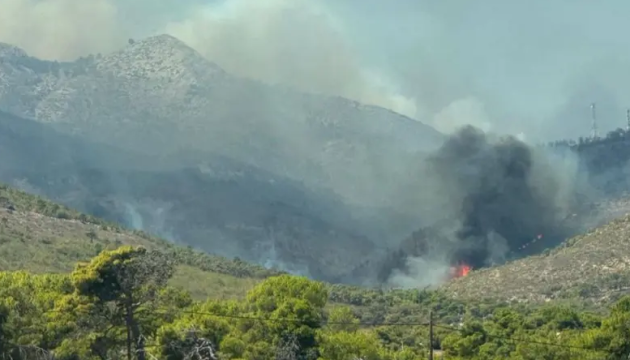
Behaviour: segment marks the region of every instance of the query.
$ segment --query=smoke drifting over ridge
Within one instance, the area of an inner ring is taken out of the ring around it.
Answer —
[[[343,28],[321,3],[307,0],[276,0],[268,1],[232,0],[218,5],[200,6],[191,17],[183,21],[168,24],[165,31],[183,40],[229,72],[268,82],[285,84],[304,90],[319,93],[339,95],[366,103],[379,105],[413,117],[416,113],[413,101],[389,89],[385,77],[364,67],[343,34]]]
[[[623,26],[628,26],[623,16],[628,11],[628,3],[612,0],[605,5],[584,1],[573,2],[570,8],[538,0],[522,4],[492,0],[479,4],[439,4],[431,0],[363,1],[360,7],[348,0],[295,1],[283,0],[183,0],[147,1],[97,0],[86,3],[79,0],[0,0],[0,41],[18,45],[37,57],[62,60],[97,52],[105,53],[123,47],[128,39],[167,32],[185,41],[229,71],[275,83],[287,83],[304,90],[343,96],[392,109],[450,133],[465,123],[503,133],[523,133],[533,141],[584,136],[590,127],[588,103],[608,97],[614,102],[630,96],[625,70],[630,62]],[[602,108],[601,131],[612,130],[624,121],[626,103]],[[569,128],[564,125],[570,120],[576,125]]]
[[[466,126],[450,137],[439,150],[429,156],[424,165],[425,187],[432,195],[432,199],[425,199],[439,214],[433,224],[416,232],[402,244],[401,251],[397,252],[386,261],[381,270],[380,282],[388,281],[398,286],[438,283],[452,265],[465,264],[477,268],[500,263],[512,257],[520,257],[543,249],[536,245],[537,239],[547,247],[557,244],[578,230],[567,220],[578,204],[575,195],[587,193],[587,187],[579,181],[579,170],[574,158],[557,156],[541,148],[534,148],[511,136],[495,137],[471,126]]]
[[[415,101],[397,92],[390,80],[383,74],[362,64],[343,34],[343,29],[322,3],[305,0],[233,0],[203,4],[193,1],[181,2],[174,12],[175,3],[167,1],[156,9],[153,2],[137,1],[129,4],[116,0],[98,0],[88,4],[78,0],[0,0],[0,41],[23,47],[30,55],[45,59],[70,60],[92,53],[107,53],[123,47],[129,38],[167,33],[179,38],[230,73],[271,83],[285,84],[304,91],[342,96],[365,103],[385,107],[411,117],[416,117]]]

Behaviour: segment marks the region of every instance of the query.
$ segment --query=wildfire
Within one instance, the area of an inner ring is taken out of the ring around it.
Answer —
[[[461,264],[456,266],[451,269],[452,277],[455,278],[464,277],[462,276],[467,276],[472,269],[473,268],[469,265],[465,264]]]

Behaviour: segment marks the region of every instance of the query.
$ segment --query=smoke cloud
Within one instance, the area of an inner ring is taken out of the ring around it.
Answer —
[[[96,0],[87,2],[78,0],[0,0],[0,41],[22,47],[33,56],[45,59],[64,60],[73,60],[80,56],[92,53],[113,51],[119,47],[125,35],[118,26],[118,14],[116,5],[108,0]]]
[[[412,117],[416,115],[414,101],[389,90],[388,80],[382,75],[363,66],[344,36],[342,27],[322,3],[305,0],[274,0],[266,1],[244,0],[233,0],[215,5],[206,5],[196,8],[190,18],[183,21],[171,23],[166,26],[166,32],[183,40],[229,72],[272,83],[286,84],[305,91],[339,95],[366,103],[383,106]]]
[[[429,158],[428,165],[433,174],[442,182],[442,196],[450,197],[456,204],[461,204],[458,213],[461,225],[456,234],[457,239],[466,242],[464,249],[455,249],[454,257],[476,267],[487,265],[487,261],[492,261],[490,255],[495,243],[507,241],[509,248],[515,249],[534,239],[539,234],[554,237],[565,235],[558,225],[563,216],[560,205],[556,196],[562,185],[551,167],[540,158],[536,159],[533,151],[525,144],[512,137],[501,138],[494,141],[482,132],[470,127],[465,127],[448,140],[438,152]]]
[[[402,286],[415,282],[416,286],[443,280],[449,268],[463,263],[476,268],[501,263],[512,257],[519,257],[557,245],[577,230],[567,219],[579,204],[576,194],[586,194],[587,187],[580,182],[580,169],[575,158],[568,154],[556,155],[543,148],[534,148],[512,136],[496,137],[471,126],[465,126],[450,136],[440,149],[428,157],[423,165],[425,191],[433,196],[423,200],[431,205],[424,210],[438,209],[431,224],[415,233],[403,243],[400,250],[389,257],[382,267],[380,281]],[[441,266],[429,264],[427,258],[432,263],[437,261]]]

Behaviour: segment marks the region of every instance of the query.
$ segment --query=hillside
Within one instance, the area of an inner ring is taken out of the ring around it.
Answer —
[[[473,271],[467,276],[456,280],[443,286],[444,290],[456,297],[464,299],[477,299],[488,298],[535,303],[541,303],[553,300],[573,300],[590,304],[597,307],[614,301],[626,294],[630,293],[630,213],[630,203],[627,199],[614,201],[608,208],[616,215],[621,210],[625,210],[626,215],[568,240],[559,247],[540,254],[513,261],[501,266]]]
[[[281,273],[239,260],[232,260],[182,247],[135,230],[127,230],[115,224],[82,214],[71,209],[2,185],[0,189],[0,270],[28,270],[41,273],[46,272],[64,273],[72,270],[76,262],[86,260],[105,249],[113,249],[123,245],[139,245],[173,253],[178,259],[179,267],[173,281],[200,297],[216,297],[217,293],[239,296],[261,279]],[[630,231],[630,214],[572,239],[552,251],[514,261],[498,267],[476,270],[466,276],[447,283],[440,287],[445,296],[470,301],[521,301],[534,304],[555,300],[568,300],[598,306],[609,303],[630,292],[630,261],[628,257],[628,235]],[[339,285],[333,285],[331,296],[332,301],[370,308],[382,301],[391,301],[399,296],[414,298],[416,290],[394,291],[389,295],[380,290]],[[630,201],[618,201],[616,207],[630,209]],[[378,299],[384,295],[391,300]]]
[[[84,214],[34,195],[0,184],[0,271],[27,271],[37,273],[68,273],[73,270],[77,262],[87,261],[102,251],[115,249],[125,245],[140,246],[165,252],[172,255],[177,264],[175,273],[170,282],[175,287],[188,291],[196,299],[241,299],[254,285],[271,276],[280,275],[281,271],[270,269],[238,259],[231,259],[194,250],[190,247],[180,246],[137,230],[129,230],[110,222]],[[332,305],[346,304],[353,307],[356,314],[366,321],[380,321],[397,319],[404,315],[414,319],[420,318],[425,319],[428,314],[427,304],[437,302],[448,305],[452,301],[438,293],[420,292],[414,290],[385,292],[381,290],[334,284],[327,284]],[[446,318],[456,319],[460,312],[452,312],[447,307],[437,313]],[[460,306],[453,302],[454,308]]]
[[[323,279],[333,279],[352,265],[345,254],[367,254],[374,249],[373,241],[377,236],[395,238],[395,233],[386,234],[384,227],[395,214],[373,217],[382,211],[365,209],[359,218],[334,194],[324,189],[310,189],[300,183],[225,157],[212,154],[198,154],[198,165],[178,163],[175,157],[155,158],[58,132],[47,125],[0,112],[0,180],[30,192],[43,195],[84,212],[176,241],[180,240],[204,250],[230,257],[238,256],[249,261],[282,267]],[[329,257],[328,248],[336,246],[341,258]]]
[[[49,272],[58,273],[66,273],[72,270],[78,261],[85,261],[106,249],[113,249],[123,245],[142,246],[171,253],[177,258],[179,266],[173,281],[200,297],[240,296],[258,280],[279,273],[259,266],[191,250],[190,248],[177,247],[168,242],[137,231],[127,230],[115,224],[82,214],[68,208],[5,186],[0,184],[0,271],[14,270],[25,270],[41,273]]]
[[[103,250],[114,249],[124,245],[141,246],[170,253],[177,259],[178,266],[172,281],[173,285],[191,292],[197,299],[214,298],[222,299],[241,297],[258,282],[265,278],[283,273],[282,271],[266,268],[237,258],[231,259],[211,254],[206,251],[196,250],[185,243],[178,244],[153,236],[141,231],[129,229],[112,222],[88,215],[38,196],[27,193],[0,183],[0,271],[12,271],[23,270],[38,273],[67,273],[73,270],[77,262],[86,261]],[[331,295],[334,302],[351,304],[367,307],[392,300],[383,298],[381,292],[341,285],[333,285]]]

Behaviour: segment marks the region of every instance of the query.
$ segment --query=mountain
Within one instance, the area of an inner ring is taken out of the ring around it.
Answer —
[[[178,154],[180,162],[189,163],[192,159],[181,154],[181,150],[216,153],[303,182],[308,186],[326,187],[339,194],[347,201],[370,206],[396,205],[398,179],[404,178],[416,152],[434,149],[442,141],[442,135],[429,126],[382,108],[364,105],[343,98],[302,93],[276,85],[270,85],[230,75],[175,38],[167,35],[160,35],[136,42],[115,53],[84,58],[68,63],[47,62],[29,57],[25,52],[10,45],[0,45],[0,102],[0,109],[27,118],[50,124],[64,133],[79,134],[86,138],[153,156]]]
[[[138,41],[115,53],[85,57],[72,62],[53,62],[36,59],[14,46],[0,43],[0,180],[93,214],[227,256],[235,256],[333,281],[383,246],[396,242],[417,225],[418,219],[404,194],[415,182],[411,171],[420,153],[431,149],[441,142],[442,135],[427,125],[387,110],[337,97],[303,93],[230,75],[177,39],[164,35]]]
[[[0,111],[0,169],[0,176],[11,172],[28,171],[36,171],[43,174],[52,173],[59,169],[79,167],[86,168],[97,166],[108,169],[119,168],[124,168],[126,164],[150,164],[152,158],[129,152],[105,144],[86,141],[75,136],[67,135],[54,130],[50,126],[16,116],[6,112]]]

